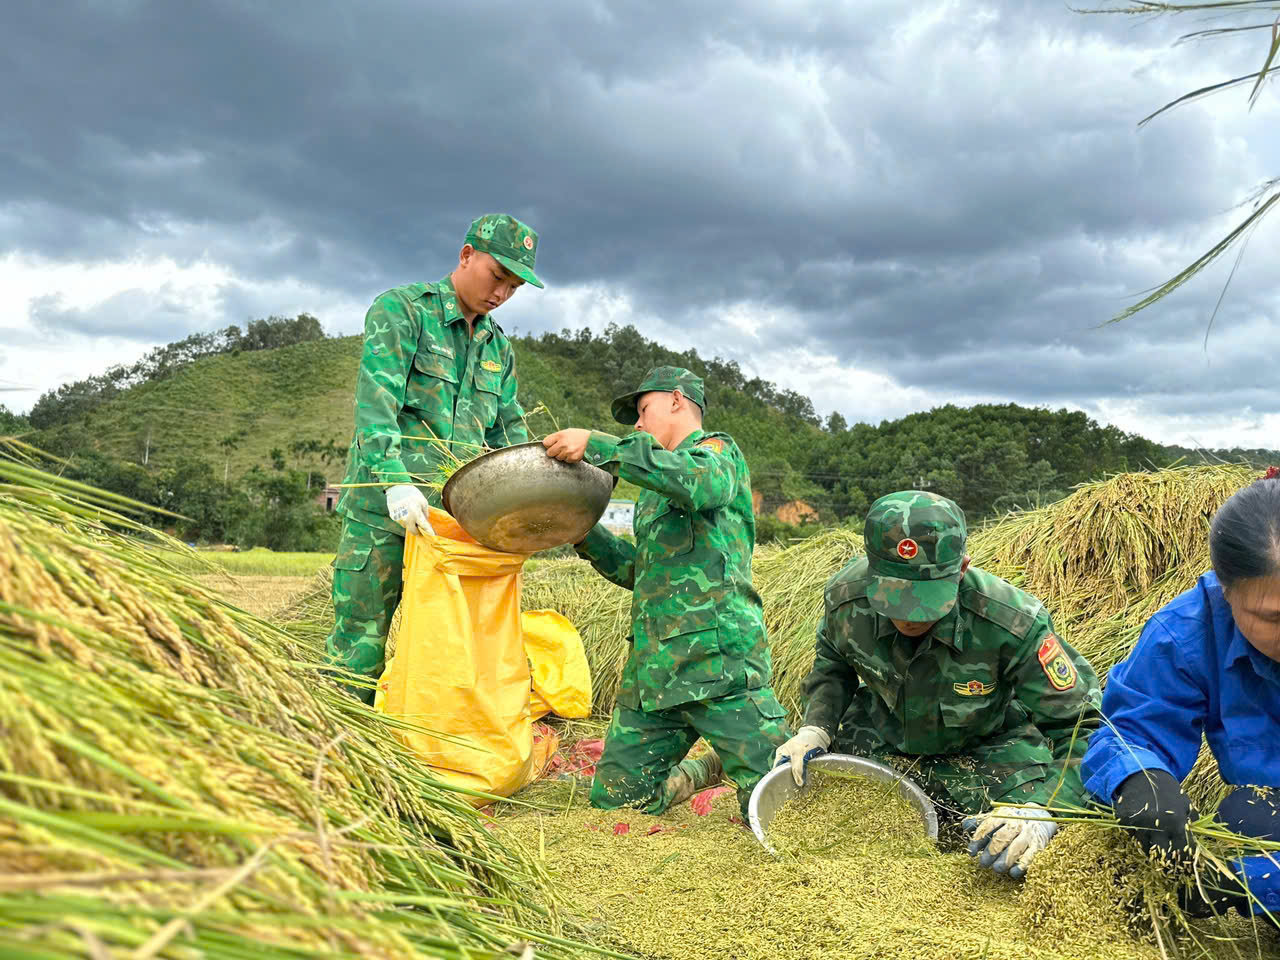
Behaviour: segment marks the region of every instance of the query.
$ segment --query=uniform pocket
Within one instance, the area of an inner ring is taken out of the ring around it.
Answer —
[[[681,632],[665,635],[652,629],[660,623],[649,623],[643,639],[638,638],[634,656],[638,658],[637,678],[642,686],[657,693],[660,699],[664,693],[677,692],[689,687],[709,686],[722,680],[724,675],[724,659],[720,649],[718,629],[714,628]]]
[[[994,693],[987,696],[975,695],[964,696],[953,693],[944,697],[940,704],[943,723],[946,727],[963,730],[967,739],[986,736],[1003,725],[1005,713],[1001,702]]]
[[[368,561],[372,549],[370,544],[350,543],[341,543],[333,563],[335,570],[341,570],[355,572],[363,570]]]
[[[647,559],[658,562],[687,553],[692,549],[693,543],[692,517],[690,512],[664,499],[661,506],[648,518],[647,526],[637,531]]]
[[[452,359],[428,350],[421,350],[417,352],[406,386],[404,406],[429,413],[446,411],[451,417],[457,392],[458,379],[453,367]]]
[[[501,392],[501,381],[497,375],[477,370],[474,380],[475,396],[475,414],[480,430],[488,430],[496,424]]]
[[[759,710],[762,716],[768,719],[780,719],[786,717],[786,711],[779,702],[772,688],[766,687],[747,691],[747,697]]]

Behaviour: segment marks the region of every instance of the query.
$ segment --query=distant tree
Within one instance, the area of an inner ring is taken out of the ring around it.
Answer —
[[[224,486],[228,483],[230,454],[237,449],[242,441],[247,438],[247,431],[243,428],[223,437],[218,443],[225,455],[223,480]]]
[[[241,480],[243,494],[229,526],[229,536],[241,547],[265,546],[273,550],[333,550],[336,545],[338,530],[333,517],[325,514],[316,504],[306,486],[306,479],[300,471],[283,469],[267,471],[256,465]]]
[[[25,415],[20,415],[9,411],[6,405],[0,403],[0,436],[10,436],[28,431],[32,428],[30,421]]]

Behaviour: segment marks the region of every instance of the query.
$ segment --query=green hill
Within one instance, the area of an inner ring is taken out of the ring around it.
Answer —
[[[871,500],[889,490],[923,486],[956,499],[974,519],[1062,496],[1073,485],[1119,471],[1162,466],[1187,454],[1092,420],[1080,412],[1007,405],[946,406],[875,425],[846,423],[837,413],[822,424],[807,397],[744,374],[735,363],[669,350],[630,328],[611,327],[601,336],[586,330],[515,338],[521,402],[528,411],[543,404],[549,412],[530,419],[531,434],[540,436],[562,425],[618,431],[608,412],[611,398],[634,387],[651,366],[667,363],[689,367],[707,379],[709,427],[733,434],[747,455],[754,487],[769,508],[804,499],[827,523],[861,515]],[[143,496],[147,478],[162,493],[172,473],[213,472],[219,482],[273,466],[315,472],[339,482],[353,425],[353,392],[361,341],[359,337],[316,339],[270,349],[233,350],[169,364],[167,347],[153,352],[164,359],[142,383],[106,391],[88,405],[73,384],[42,400],[42,420],[58,424],[34,433],[32,443],[54,453],[83,459],[94,453],[122,466],[119,492]],[[1269,451],[1242,451],[1228,459],[1261,462]],[[100,469],[91,479],[115,489]],[[177,496],[171,508],[193,516]]]
[[[227,468],[232,478],[270,459],[270,452],[306,440],[335,444],[344,454],[353,430],[353,394],[362,338],[354,336],[298,344],[275,349],[205,357],[169,377],[133,387],[93,409],[77,421],[35,433],[31,442],[65,456],[90,450],[153,468],[172,467],[179,459],[198,457]],[[623,348],[628,362],[614,364],[601,352],[572,339],[553,338],[516,340],[521,402],[528,411],[545,404],[548,413],[535,415],[529,422],[531,433],[540,436],[560,426],[583,426],[619,432],[609,413],[610,399],[640,380],[651,361],[629,362],[636,354]],[[792,458],[821,436],[818,427],[728,383],[711,381],[708,392],[709,425],[734,435],[750,459]],[[313,467],[335,481],[341,477],[342,463],[287,452],[290,466]],[[701,360],[659,349],[652,362],[684,362],[706,370]],[[233,446],[223,442],[240,435]]]

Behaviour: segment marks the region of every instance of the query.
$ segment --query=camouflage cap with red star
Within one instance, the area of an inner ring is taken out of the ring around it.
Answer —
[[[867,600],[875,612],[892,619],[916,622],[933,622],[946,615],[955,605],[964,562],[967,533],[963,511],[956,503],[942,496],[924,491],[903,491],[886,495],[873,503],[865,520],[864,537],[871,580],[867,589]]]
[[[493,256],[502,266],[529,283],[541,289],[544,285],[534,272],[538,240],[537,233],[525,224],[511,216],[503,214],[487,214],[473,221],[464,241],[475,249]]]

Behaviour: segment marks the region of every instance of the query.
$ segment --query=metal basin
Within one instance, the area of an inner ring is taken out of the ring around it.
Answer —
[[[585,462],[565,463],[548,456],[541,442],[530,442],[503,448],[481,456],[458,469],[442,488],[442,505],[477,542],[496,551],[524,554],[580,541],[601,518],[611,498],[615,480],[610,474]]]
[[[811,777],[804,788],[795,785],[789,764],[776,767],[763,777],[755,787],[749,801],[749,820],[751,828],[758,841],[772,856],[779,857],[778,853],[767,839],[767,828],[776,814],[793,794],[811,787],[813,772],[830,771],[865,776],[878,781],[897,784],[899,793],[913,806],[919,815],[927,836],[936,840],[938,833],[937,815],[932,801],[917,784],[886,765],[865,758],[842,754],[823,754],[809,761],[807,768]]]

